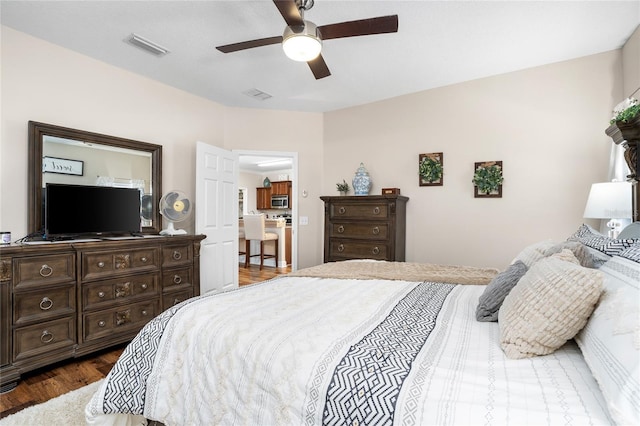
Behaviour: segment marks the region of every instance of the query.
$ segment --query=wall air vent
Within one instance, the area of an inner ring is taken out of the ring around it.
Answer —
[[[156,56],[163,56],[169,53],[169,50],[162,46],[136,34],[132,33],[127,39],[126,41],[131,44],[148,52]]]
[[[255,88],[243,92],[243,95],[244,94],[257,100],[259,100],[263,101],[268,99],[272,97],[273,96],[260,90]]]

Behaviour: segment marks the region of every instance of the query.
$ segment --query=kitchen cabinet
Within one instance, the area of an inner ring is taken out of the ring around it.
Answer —
[[[256,205],[257,210],[263,210],[271,208],[271,188],[259,187],[257,188]]]
[[[286,195],[290,197],[291,197],[291,193],[292,183],[291,181],[278,181],[276,182],[272,182],[271,190],[271,194],[274,195]]]
[[[289,202],[291,202],[292,190],[292,181],[276,181],[271,183],[271,187],[256,187],[256,210],[264,210],[271,209],[271,195],[287,195],[289,198]]]

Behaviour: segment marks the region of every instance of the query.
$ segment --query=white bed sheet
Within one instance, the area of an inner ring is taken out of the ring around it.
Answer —
[[[326,393],[336,367],[348,350],[387,317],[397,304],[420,284],[416,282],[372,280],[352,280],[284,277],[276,280],[213,296],[205,296],[178,311],[165,330],[152,373],[147,382],[144,416],[168,425],[265,425],[322,424]],[[399,425],[524,424],[613,424],[600,391],[577,346],[572,341],[552,355],[522,360],[508,360],[500,349],[498,324],[475,321],[475,306],[484,286],[454,286],[448,295],[429,336],[414,360],[398,394],[388,403],[396,407],[391,422]],[[104,385],[87,407],[87,420],[92,424],[134,424],[141,418],[133,416],[100,415]]]

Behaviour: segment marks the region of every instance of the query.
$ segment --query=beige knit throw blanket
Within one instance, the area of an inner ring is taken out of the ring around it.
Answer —
[[[379,261],[344,261],[340,262],[331,262],[303,269],[290,273],[284,276],[296,276],[345,279],[378,279],[393,280],[416,281],[420,282],[424,281],[459,284],[484,285],[488,284],[499,271],[494,268],[483,268],[467,266],[447,265],[420,263]]]

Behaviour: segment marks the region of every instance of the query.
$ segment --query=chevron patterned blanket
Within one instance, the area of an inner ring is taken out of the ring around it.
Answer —
[[[145,424],[145,418],[171,425],[286,425],[506,424],[512,421],[538,423],[606,424],[611,423],[600,395],[591,390],[598,387],[576,346],[571,344],[550,356],[520,362],[506,359],[500,350],[498,324],[475,322],[474,313],[483,286],[462,286],[446,283],[372,279],[368,280],[288,276],[224,293],[203,295],[170,309],[149,323],[130,344],[85,409],[88,425],[126,425]]]

